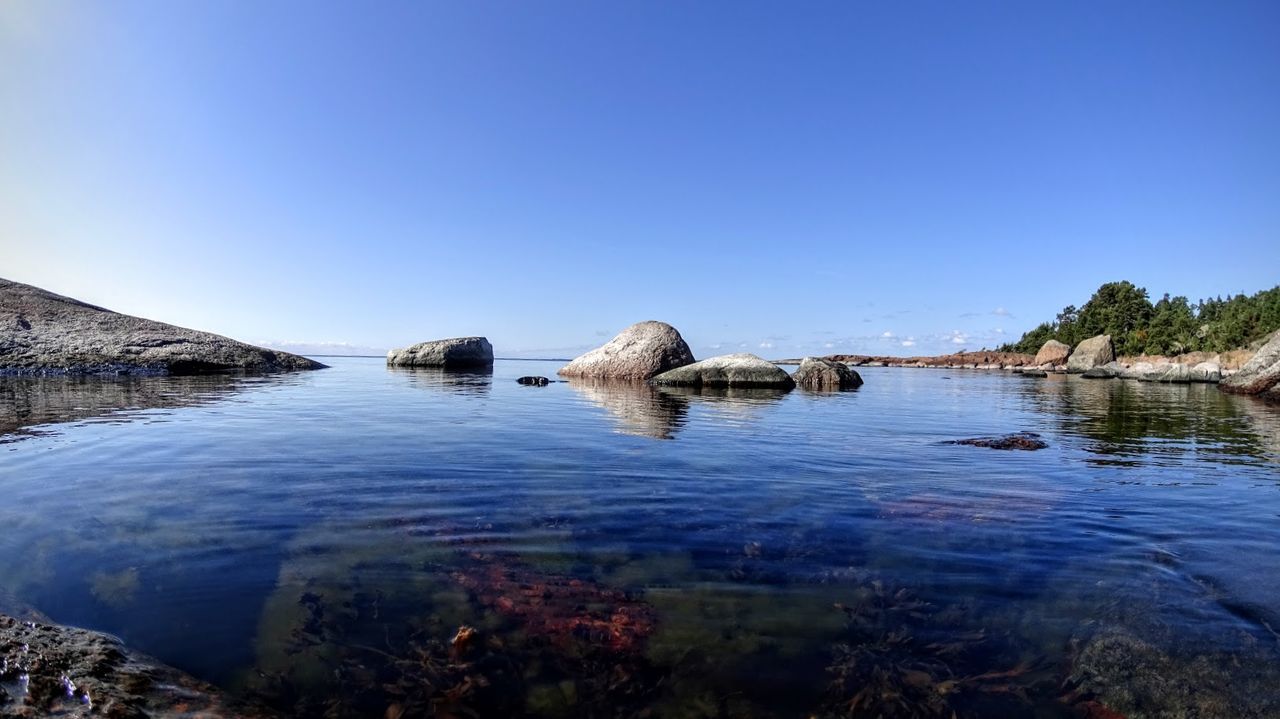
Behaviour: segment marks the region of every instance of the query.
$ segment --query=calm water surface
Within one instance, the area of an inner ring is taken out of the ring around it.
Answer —
[[[604,384],[517,385],[520,374],[553,375],[561,363],[499,361],[491,375],[388,370],[379,359],[334,359],[330,370],[272,378],[0,379],[0,605],[34,607],[55,621],[115,633],[133,647],[289,714],[385,717],[413,713],[661,716],[958,715],[1073,716],[1099,710],[1096,699],[1144,686],[1094,649],[1104,637],[1122,637],[1128,655],[1235,711],[1275,717],[1280,675],[1280,410],[1206,386],[1174,386],[964,371],[865,369],[862,389],[836,394],[745,392],[703,394]],[[1035,453],[944,444],[945,439],[1036,431],[1050,446]],[[464,623],[477,634],[449,644]]]

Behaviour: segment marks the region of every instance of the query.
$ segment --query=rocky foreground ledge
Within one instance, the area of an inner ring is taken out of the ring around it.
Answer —
[[[245,344],[225,337],[110,311],[32,286],[0,279],[0,375],[121,374],[164,374],[179,375],[229,371],[260,373],[320,369],[326,366],[301,356]]]
[[[271,716],[264,711],[229,700],[218,689],[143,655],[128,651],[115,637],[90,631],[18,619],[0,613],[0,718],[59,716],[100,716],[116,719],[155,717],[199,716],[207,719]]]

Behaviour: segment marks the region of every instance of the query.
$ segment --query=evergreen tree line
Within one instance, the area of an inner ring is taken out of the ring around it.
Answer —
[[[1171,355],[1194,351],[1221,352],[1245,346],[1280,327],[1280,286],[1258,292],[1250,296],[1239,294],[1233,297],[1202,299],[1193,304],[1184,296],[1171,297],[1167,294],[1152,305],[1146,290],[1126,281],[1103,284],[1083,307],[1068,306],[1051,322],[1045,322],[1023,335],[1018,342],[1004,345],[1001,350],[1035,354],[1046,341],[1053,339],[1074,346],[1084,339],[1103,334],[1110,334],[1118,355],[1156,354]]]

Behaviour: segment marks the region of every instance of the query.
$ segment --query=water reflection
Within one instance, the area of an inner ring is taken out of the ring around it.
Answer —
[[[463,395],[488,395],[492,385],[493,372],[492,367],[484,368],[472,368],[465,370],[452,370],[437,368],[409,367],[396,367],[388,366],[387,371],[394,375],[404,377],[411,386]]]
[[[0,377],[0,442],[30,435],[28,428],[40,425],[114,416],[123,421],[128,420],[121,413],[140,410],[196,406],[220,400],[251,386],[288,380],[282,377],[248,377],[236,375],[213,374],[207,375],[172,377]]]
[[[618,431],[624,434],[670,440],[687,421],[688,403],[686,398],[661,391],[646,383],[572,378],[568,384],[586,400],[606,410],[617,419]]]
[[[789,393],[790,389],[689,387],[662,386],[656,389],[668,398],[684,400],[693,406],[702,407],[722,419],[733,420],[758,420],[770,408],[781,402]]]
[[[1130,465],[1181,461],[1193,453],[1210,452],[1227,462],[1277,457],[1277,412],[1254,400],[1224,394],[1211,385],[1173,385],[1122,380],[1093,381],[1068,378],[1058,381],[1045,381],[1026,385],[1026,391],[1037,409],[1057,419],[1065,433],[1090,439],[1087,449],[1097,455],[1096,463]]]

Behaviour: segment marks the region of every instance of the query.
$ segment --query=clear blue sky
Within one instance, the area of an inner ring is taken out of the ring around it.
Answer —
[[[483,333],[506,355],[571,355],[635,321],[653,318],[676,324],[700,356],[747,349],[769,357],[835,351],[907,354],[996,346],[1116,278],[1195,298],[1271,287],[1280,281],[1280,10],[1278,2],[575,2],[77,2],[9,0],[0,4],[0,275],[136,314],[279,346],[331,342],[381,349],[436,337]]]

